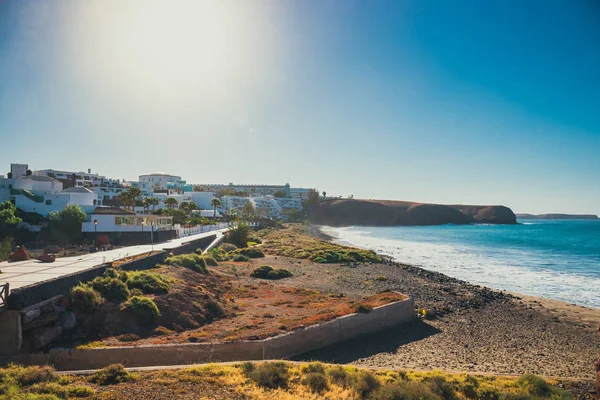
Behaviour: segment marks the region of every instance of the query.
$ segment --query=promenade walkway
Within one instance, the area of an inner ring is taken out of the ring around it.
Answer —
[[[0,284],[8,281],[10,290],[55,278],[65,275],[86,270],[103,263],[156,250],[161,250],[178,246],[191,241],[216,234],[218,239],[222,233],[227,232],[226,228],[191,235],[161,243],[125,247],[78,256],[59,258],[53,263],[42,263],[36,259],[18,262],[0,262]]]

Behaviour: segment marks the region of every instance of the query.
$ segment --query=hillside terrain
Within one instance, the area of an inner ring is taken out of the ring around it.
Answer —
[[[481,223],[500,224],[516,224],[516,217],[510,208],[503,206],[444,205],[419,203],[399,201],[374,200],[335,199],[322,201],[308,208],[308,217],[311,222],[324,225],[339,226],[361,225],[366,226],[432,225]]]
[[[537,215],[531,214],[516,214],[517,219],[544,219],[542,220],[549,219],[578,219],[593,220],[598,219],[598,215],[588,214],[541,214]]]

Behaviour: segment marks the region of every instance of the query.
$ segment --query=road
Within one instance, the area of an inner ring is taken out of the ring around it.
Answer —
[[[103,263],[156,250],[161,250],[178,246],[190,241],[215,234],[215,232],[218,237],[228,229],[220,229],[188,236],[153,245],[143,245],[123,247],[111,250],[70,257],[58,258],[52,263],[43,263],[35,259],[17,262],[0,262],[0,283],[8,282],[10,290],[37,283],[69,274],[82,271]]]

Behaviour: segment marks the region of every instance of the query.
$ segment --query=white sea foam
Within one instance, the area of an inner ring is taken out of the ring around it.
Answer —
[[[519,257],[526,258],[523,253],[515,252],[507,258],[515,260],[508,263],[494,258],[480,249],[473,249],[465,246],[416,242],[375,237],[369,230],[354,230],[357,228],[343,228],[321,227],[325,233],[335,238],[340,243],[373,250],[380,254],[389,256],[400,262],[416,265],[473,283],[497,289],[512,291],[530,295],[560,300],[592,307],[600,308],[600,278],[570,272],[560,272],[519,264]]]

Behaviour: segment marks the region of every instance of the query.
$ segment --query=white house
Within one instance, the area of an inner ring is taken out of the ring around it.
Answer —
[[[61,181],[65,186],[84,187],[91,187],[100,185],[107,180],[105,176],[102,176],[96,173],[92,174],[89,168],[87,173],[85,172],[63,171],[50,169],[43,170],[37,170],[33,172],[33,175],[50,177]]]
[[[168,230],[173,230],[172,217],[152,215],[139,215],[132,211],[114,207],[96,207],[88,216],[85,222],[82,223],[82,232],[114,233],[115,232],[144,232]]]
[[[14,202],[15,206],[25,212],[37,213],[43,216],[47,216],[50,212],[62,210],[69,204],[79,204],[85,212],[91,212],[97,204],[97,195],[86,188],[80,187],[75,187],[63,190],[63,184],[59,181],[53,178],[45,176],[28,175],[11,178],[0,178],[0,201],[4,201],[9,200]]]

